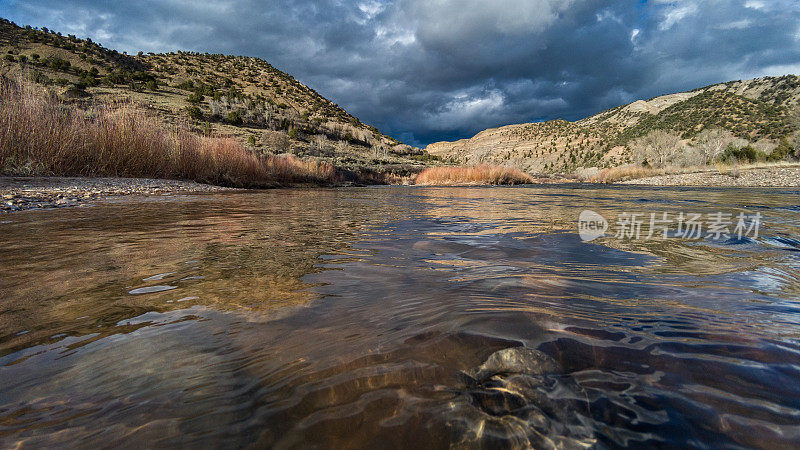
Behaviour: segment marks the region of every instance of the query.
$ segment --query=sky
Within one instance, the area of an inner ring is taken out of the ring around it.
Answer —
[[[409,144],[423,146],[431,142],[470,137],[483,129],[510,124],[556,119],[576,120],[618,105],[731,80],[800,73],[800,0],[389,0],[0,0],[0,16],[22,25],[32,25],[92,39],[118,51],[167,52],[181,50],[261,57],[324,95],[364,121]]]

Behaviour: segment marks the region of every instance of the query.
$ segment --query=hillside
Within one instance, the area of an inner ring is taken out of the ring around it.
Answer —
[[[92,40],[63,35],[45,28],[20,27],[4,19],[0,19],[0,73],[10,78],[31,81],[54,90],[61,99],[88,110],[95,104],[129,102],[145,108],[166,124],[187,126],[198,134],[235,138],[257,154],[291,154],[315,159],[354,171],[374,171],[404,174],[415,171],[431,159],[424,151],[403,144],[361,121],[305,85],[259,58],[183,52],[163,54],[145,54],[129,55],[105,48]]]
[[[590,167],[612,167],[634,162],[638,163],[643,157],[636,142],[657,130],[663,130],[687,146],[694,145],[712,130],[722,130],[723,139],[740,146],[751,145],[768,155],[777,146],[782,138],[790,138],[796,129],[791,115],[800,100],[800,76],[788,75],[712,85],[689,92],[667,95],[614,108],[575,122],[561,120],[508,126],[482,131],[472,138],[453,142],[440,142],[429,145],[426,149],[429,153],[457,163],[488,163],[512,165],[529,172],[571,172]]]

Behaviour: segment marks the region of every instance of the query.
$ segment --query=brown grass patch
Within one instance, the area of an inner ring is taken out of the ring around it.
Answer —
[[[8,175],[142,177],[192,180],[212,184],[241,187],[268,187],[284,184],[307,183],[325,184],[339,181],[340,172],[330,164],[287,156],[255,155],[230,138],[203,137],[189,131],[187,126],[166,127],[155,117],[128,103],[110,102],[94,103],[87,111],[63,102],[45,88],[2,77],[0,81],[0,173]]]
[[[587,181],[601,183],[610,183],[635,179],[643,178],[660,175],[666,173],[665,169],[656,169],[634,165],[625,165],[627,166],[622,166],[603,169],[601,172],[591,178]]]
[[[533,183],[534,181],[531,176],[517,169],[502,166],[478,165],[479,166],[437,167],[427,169],[418,174],[414,180],[414,184],[425,185],[478,185],[482,184],[501,185],[511,185]]]

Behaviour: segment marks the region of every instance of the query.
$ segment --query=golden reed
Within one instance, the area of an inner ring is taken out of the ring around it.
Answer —
[[[483,184],[504,185],[525,184],[534,182],[531,176],[517,169],[508,167],[487,165],[478,165],[476,166],[442,167],[436,167],[427,169],[419,173],[414,180],[414,184],[427,185],[474,185]]]
[[[182,179],[233,187],[270,187],[284,184],[307,183],[326,184],[338,181],[340,174],[334,166],[323,162],[301,160],[292,156],[256,155],[231,138],[204,137],[191,132],[187,126],[166,127],[159,119],[128,103],[112,102],[95,103],[86,111],[60,100],[48,90],[36,85],[0,76],[0,173],[7,175],[48,176],[95,176]]]

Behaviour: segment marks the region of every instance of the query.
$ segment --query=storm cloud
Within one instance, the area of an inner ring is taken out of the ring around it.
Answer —
[[[800,72],[800,4],[795,0],[652,0],[648,1],[550,0],[362,0],[351,2],[336,0],[145,0],[124,2],[93,0],[0,0],[0,16],[22,23],[91,38],[121,52],[186,50],[262,57],[381,130],[411,144],[422,145],[439,140],[468,137],[487,127],[559,118],[574,120],[626,102],[724,81]]]

